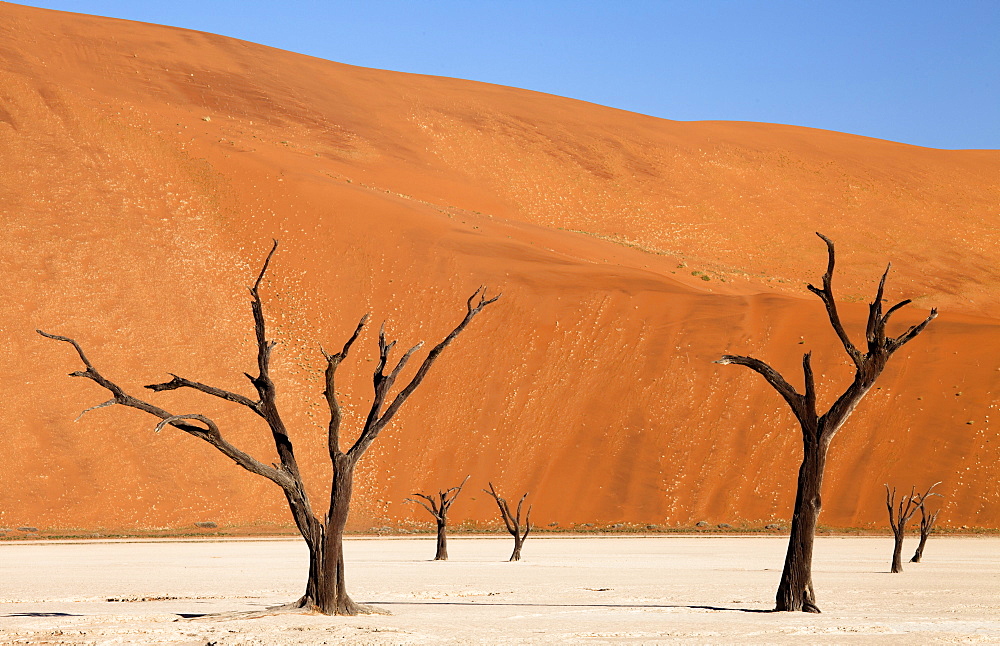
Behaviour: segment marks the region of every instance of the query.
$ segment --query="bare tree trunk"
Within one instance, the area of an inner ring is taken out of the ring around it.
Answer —
[[[903,570],[901,556],[904,537],[903,531],[894,534],[894,545],[890,573],[901,573]]]
[[[921,530],[919,542],[915,552],[913,556],[910,560],[910,562],[915,563],[919,563],[921,560],[926,542],[929,534]]]
[[[509,560],[511,562],[520,560],[522,547],[525,538],[515,533],[514,536],[514,548],[511,556]]]
[[[470,476],[468,474],[460,485],[445,490],[439,491],[436,497],[420,493],[413,493],[418,499],[407,498],[406,502],[414,502],[421,505],[435,517],[437,529],[437,548],[434,560],[448,560],[447,545],[447,514]]]
[[[804,458],[799,470],[796,497],[788,546],[781,579],[776,595],[776,611],[800,611],[818,613],[811,576],[811,569],[815,534],[821,507],[821,491],[826,459],[826,449],[815,442],[804,446]]]
[[[447,543],[446,522],[444,518],[442,518],[437,520],[437,533],[436,554],[434,560],[448,560]]]
[[[347,455],[341,453],[335,457],[334,466],[333,490],[331,494],[331,503],[326,525],[323,529],[321,560],[321,577],[318,582],[314,603],[318,610],[325,614],[353,615],[369,610],[352,601],[346,592],[343,550],[343,536],[348,516],[353,486],[354,464]]]

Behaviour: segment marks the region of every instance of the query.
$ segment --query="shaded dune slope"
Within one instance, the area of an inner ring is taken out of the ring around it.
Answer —
[[[38,338],[35,327],[76,337],[105,374],[133,391],[175,373],[245,393],[254,355],[247,289],[273,237],[282,242],[263,292],[277,348],[274,367],[282,406],[317,499],[325,478],[320,345],[338,347],[366,311],[403,344],[438,340],[462,316],[465,298],[481,283],[504,294],[452,347],[363,461],[352,523],[357,529],[425,517],[402,501],[409,493],[447,487],[474,476],[452,513],[456,521],[493,519],[491,501],[477,490],[491,479],[508,498],[530,490],[536,523],[758,523],[788,518],[800,448],[792,417],[763,380],[742,368],[712,364],[723,353],[753,354],[772,363],[796,384],[802,351],[811,350],[826,403],[850,380],[846,357],[804,282],[818,281],[826,260],[818,229],[836,240],[840,255],[836,286],[847,324],[857,340],[878,275],[892,261],[888,298],[914,298],[894,324],[899,332],[937,305],[943,315],[900,354],[835,442],[825,486],[823,523],[841,527],[883,522],[882,482],[904,488],[944,480],[944,524],[998,527],[998,437],[993,419],[1000,376],[998,235],[1000,152],[933,150],[819,130],[754,123],[672,122],[514,88],[350,67],[205,33],[0,4],[0,209],[5,223],[1,327],[9,349],[0,359],[6,469],[0,476],[0,526],[95,530],[180,528],[205,519],[239,527],[291,525],[280,492],[189,437],[169,430],[154,435],[152,421],[133,411],[105,407],[73,422],[80,411],[106,399],[96,385],[64,376],[79,367],[70,349]],[[211,414],[235,442],[264,460],[274,459],[267,435],[255,419],[188,392],[149,395],[170,410]],[[348,423],[366,414],[376,339],[368,329],[341,370]]]

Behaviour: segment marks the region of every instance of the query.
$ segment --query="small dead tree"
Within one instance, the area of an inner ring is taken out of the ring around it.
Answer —
[[[916,550],[909,562],[920,563],[927,539],[929,535],[933,530],[941,509],[936,510],[932,513],[928,511],[926,506],[927,498],[933,496],[942,496],[937,493],[932,493],[932,489],[936,486],[942,483],[938,482],[929,487],[927,491],[920,497],[919,504],[919,508],[921,513],[920,530],[920,539]]]
[[[810,352],[803,355],[804,393],[800,393],[766,362],[748,356],[726,355],[714,363],[743,365],[760,374],[783,398],[791,409],[801,428],[803,443],[803,458],[799,471],[789,542],[780,583],[776,595],[776,611],[818,612],[811,576],[811,568],[816,527],[821,507],[821,489],[828,451],[831,441],[878,378],[890,357],[902,346],[917,336],[938,313],[934,308],[921,324],[912,326],[897,337],[886,336],[886,327],[892,314],[912,301],[904,299],[883,313],[883,298],[885,283],[891,265],[884,271],[873,301],[870,305],[866,331],[867,352],[863,352],[856,347],[843,327],[833,295],[832,282],[835,263],[834,244],[828,237],[816,233],[827,244],[828,264],[821,289],[809,284],[807,288],[823,301],[830,323],[855,366],[855,375],[851,384],[822,415],[817,411],[815,384]]]
[[[340,447],[342,412],[336,394],[334,379],[337,370],[369,319],[366,313],[338,353],[330,354],[320,348],[326,362],[324,395],[330,414],[327,432],[329,457],[332,463],[331,492],[327,512],[319,517],[308,498],[288,432],[276,405],[276,387],[270,375],[272,353],[277,343],[268,337],[260,291],[268,267],[278,245],[276,240],[250,290],[257,349],[257,376],[245,373],[258,394],[256,399],[174,375],[170,381],[144,386],[155,392],[188,388],[244,406],[264,420],[273,438],[280,463],[272,466],[261,462],[228,442],[214,421],[201,414],[175,414],[131,395],[100,373],[73,338],[38,331],[42,336],[72,345],[86,369],[69,374],[89,379],[110,392],[111,399],[88,410],[117,404],[140,410],[160,419],[155,431],[171,426],[210,444],[247,471],[269,479],[282,489],[295,523],[308,546],[310,556],[308,578],[304,595],[289,607],[308,608],[324,614],[352,615],[373,611],[354,602],[346,593],[342,541],[351,499],[355,470],[358,461],[423,380],[438,357],[483,308],[496,301],[500,295],[487,299],[485,287],[478,288],[467,301],[467,312],[459,324],[429,352],[408,382],[389,400],[390,391],[409,360],[422,346],[423,341],[411,347],[387,373],[390,353],[397,342],[387,342],[384,322],[378,334],[379,358],[373,377],[374,394],[370,409],[356,440],[345,453]]]
[[[894,545],[890,573],[899,573],[903,571],[901,560],[902,545],[905,534],[905,528],[906,524],[919,507],[919,495],[915,493],[915,487],[911,487],[911,492],[908,496],[904,496],[896,503],[896,490],[894,486],[890,491],[888,484],[885,484],[886,494],[886,503],[889,516],[890,526],[894,535]]]
[[[490,481],[489,488],[482,490],[492,496],[498,506],[501,515],[508,532],[514,537],[514,549],[509,561],[516,561],[520,560],[522,546],[532,527],[530,520],[531,506],[530,504],[525,515],[523,535],[521,531],[521,515],[523,503],[528,495],[528,491],[524,493],[517,506],[516,512],[512,514],[507,501],[496,492],[494,487]]]
[[[413,495],[424,500],[405,499],[406,501],[419,504],[429,511],[435,519],[437,527],[437,548],[434,560],[448,560],[446,526],[447,528],[447,514],[470,476],[467,475],[460,485],[438,492],[435,497],[415,492]]]

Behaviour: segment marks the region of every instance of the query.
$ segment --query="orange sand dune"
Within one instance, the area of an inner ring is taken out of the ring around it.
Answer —
[[[356,529],[426,518],[403,498],[473,478],[453,511],[454,521],[493,519],[494,511],[480,489],[490,479],[510,498],[528,489],[536,523],[760,524],[789,517],[799,450],[797,430],[779,397],[745,368],[712,364],[723,353],[753,353],[796,379],[801,352],[812,350],[827,402],[849,378],[846,359],[805,282],[818,280],[826,261],[817,229],[836,239],[840,253],[837,286],[848,326],[859,331],[879,272],[892,260],[889,298],[914,298],[896,324],[900,331],[937,305],[943,315],[899,356],[834,444],[821,521],[839,527],[883,523],[882,482],[906,488],[942,480],[944,524],[1000,527],[997,430],[989,416],[998,404],[1000,151],[938,151],[826,131],[768,124],[667,121],[524,90],[352,67],[198,32],[0,4],[0,201],[4,222],[2,329],[8,350],[0,359],[6,471],[0,476],[0,527],[100,531],[190,527],[197,520],[242,528],[291,526],[281,494],[270,483],[246,474],[207,446],[177,432],[152,433],[153,421],[133,411],[104,407],[72,423],[80,411],[106,399],[99,387],[64,376],[79,366],[70,349],[34,335],[35,327],[76,337],[107,375],[133,390],[176,373],[249,394],[243,373],[255,365],[247,287],[274,236],[282,242],[264,289],[283,410],[317,498],[325,478],[320,344],[335,348],[369,310],[402,344],[440,339],[464,312],[464,299],[481,283],[505,294],[453,346],[363,462],[352,521]],[[256,420],[189,392],[149,395],[171,410],[212,414],[234,442],[263,459],[273,459],[267,434]],[[355,422],[367,412],[375,337],[368,329],[343,368],[345,405]]]

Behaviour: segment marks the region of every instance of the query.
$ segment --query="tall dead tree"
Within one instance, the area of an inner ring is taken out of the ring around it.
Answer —
[[[749,356],[725,355],[715,363],[744,365],[759,374],[786,400],[801,428],[803,443],[803,458],[799,471],[789,542],[780,583],[776,595],[776,610],[818,612],[811,576],[811,567],[816,527],[821,507],[821,491],[828,449],[832,440],[882,372],[888,360],[898,349],[918,335],[937,314],[936,308],[919,324],[910,327],[898,337],[886,337],[886,327],[892,314],[912,301],[904,299],[883,313],[883,293],[890,265],[882,276],[874,300],[870,305],[866,331],[867,352],[863,352],[855,346],[843,327],[833,295],[832,282],[835,263],[834,243],[828,238],[816,233],[826,244],[828,252],[828,266],[823,278],[822,289],[809,284],[807,288],[823,301],[829,321],[855,367],[855,375],[851,384],[822,415],[817,411],[815,381],[811,363],[811,353],[805,353],[802,360],[804,392],[800,393],[781,375],[765,362]]]
[[[155,392],[188,388],[244,406],[263,419],[273,439],[281,463],[272,466],[261,462],[228,442],[214,421],[201,414],[175,414],[126,393],[124,389],[101,374],[73,338],[38,331],[42,336],[73,345],[86,369],[69,374],[91,380],[112,393],[111,399],[89,410],[117,404],[143,411],[160,419],[155,431],[171,426],[209,443],[244,469],[271,480],[282,489],[295,523],[308,546],[310,558],[305,594],[291,606],[312,609],[325,614],[351,615],[372,611],[354,602],[346,592],[342,540],[350,506],[355,468],[361,457],[421,383],[440,354],[468,325],[481,310],[499,297],[486,298],[486,289],[480,286],[467,301],[467,312],[459,324],[429,352],[408,382],[390,399],[390,392],[409,360],[422,346],[421,342],[410,348],[387,373],[390,353],[397,342],[387,342],[384,322],[378,336],[379,358],[373,377],[374,394],[370,409],[356,440],[345,453],[340,447],[342,412],[336,394],[334,379],[337,370],[369,319],[366,313],[338,353],[330,354],[320,348],[326,361],[324,395],[330,414],[327,432],[329,457],[332,463],[331,491],[327,512],[318,517],[307,496],[288,432],[276,405],[276,387],[270,375],[272,353],[277,343],[268,337],[260,291],[265,274],[278,245],[276,240],[250,290],[257,349],[257,375],[245,374],[257,392],[256,399],[175,375],[167,382],[144,386]]]
[[[447,514],[470,476],[466,476],[460,485],[438,492],[435,497],[415,492],[413,495],[424,500],[405,499],[407,501],[419,504],[429,511],[435,519],[437,527],[437,548],[434,560],[448,560],[446,526],[447,528]]]
[[[919,526],[920,536],[918,547],[909,562],[920,563],[928,536],[933,531],[940,509],[930,512],[927,510],[926,503],[928,498],[934,496],[942,496],[937,493],[932,493],[933,488],[942,483],[938,482],[929,487],[926,493],[920,496],[919,505],[921,515],[920,528]]]
[[[524,530],[521,534],[521,515],[523,503],[528,495],[526,491],[519,501],[515,513],[511,512],[508,502],[496,492],[494,487],[490,481],[488,489],[482,489],[486,493],[490,494],[496,502],[507,530],[514,537],[514,549],[509,561],[516,561],[520,560],[522,546],[524,541],[532,528],[530,520],[531,506],[530,504],[524,519]]]
[[[919,496],[915,491],[915,487],[911,487],[911,492],[908,496],[904,496],[896,503],[896,490],[894,486],[890,491],[889,485],[885,483],[886,495],[886,503],[888,511],[890,524],[894,537],[894,545],[890,573],[899,573],[903,571],[901,556],[906,524],[919,507]]]

